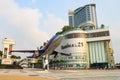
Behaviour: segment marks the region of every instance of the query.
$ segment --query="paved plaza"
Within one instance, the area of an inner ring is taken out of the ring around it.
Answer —
[[[24,76],[29,76],[36,77],[47,78],[51,78],[59,80],[120,80],[120,70],[51,70],[45,71],[38,69],[0,69],[0,75],[9,75]]]

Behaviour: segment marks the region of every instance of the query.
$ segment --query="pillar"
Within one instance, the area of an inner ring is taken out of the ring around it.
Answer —
[[[45,62],[47,69],[48,71],[49,69],[49,60],[48,62],[49,58],[49,55],[47,53],[45,56]]]
[[[3,46],[3,52],[2,59],[7,58],[11,59],[10,58],[11,54],[9,54],[10,50],[11,52],[13,48],[13,45],[15,45],[15,41],[10,39],[5,38],[5,40],[4,38],[2,42]]]
[[[2,63],[0,64],[13,64],[13,60],[11,58],[10,50],[11,52],[13,48],[13,45],[15,45],[15,41],[10,39],[5,38],[5,39],[2,40],[3,47],[3,51],[2,55],[3,53],[2,58]]]

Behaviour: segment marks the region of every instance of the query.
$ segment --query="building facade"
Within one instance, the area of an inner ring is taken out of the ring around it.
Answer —
[[[69,11],[68,13],[69,17],[69,25],[76,28],[81,27],[79,28],[88,29],[92,29],[97,28],[97,21],[96,12],[96,8],[95,4],[89,4],[87,5],[86,5],[82,7],[80,7],[73,11]]]
[[[63,53],[67,53],[70,54],[71,52],[71,56],[60,56],[56,59],[60,60],[64,60],[64,66],[61,67],[68,68],[110,68],[114,67],[114,62],[113,53],[111,45],[111,41],[109,31],[109,29],[101,29],[85,31],[78,29],[76,30],[69,31],[65,33],[64,34],[64,38],[60,45],[59,46],[56,50],[58,50]]]
[[[9,52],[13,50],[13,45],[15,45],[15,41],[10,39],[5,38],[5,39],[2,40],[3,48],[3,53],[2,58],[10,58],[11,54]]]
[[[67,57],[66,56],[62,56],[62,57],[65,62],[65,66],[63,67],[68,68],[89,68],[89,60],[88,51],[88,47],[86,41],[87,43],[86,34],[85,36],[86,32],[85,31],[79,30],[74,30],[76,31],[71,31],[64,34],[64,38],[59,47],[58,46],[59,50],[63,53],[67,53],[72,55]],[[61,55],[60,58],[61,60]]]
[[[103,68],[108,67],[106,68],[110,68],[114,67],[114,62],[113,53],[113,49],[112,49],[110,36],[109,29],[99,29],[95,30],[91,30],[87,31],[87,42],[88,46],[89,56],[90,60],[89,58],[90,62],[90,67],[96,67],[100,68],[99,67]]]
[[[56,59],[58,60],[62,60],[64,61],[62,67],[67,68],[81,68],[79,69],[86,68],[114,68],[114,64],[113,49],[112,49],[110,36],[109,29],[107,28],[101,27],[100,29],[97,25],[96,11],[96,7],[95,4],[89,4],[82,7],[80,7],[73,11],[69,11],[69,25],[74,28],[74,29],[63,33],[64,37],[64,38],[59,46],[59,47],[56,48],[56,51],[60,51],[59,52],[71,54],[71,56],[60,56]]]

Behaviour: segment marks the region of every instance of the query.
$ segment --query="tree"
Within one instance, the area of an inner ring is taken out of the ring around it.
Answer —
[[[56,60],[56,64],[57,68],[59,67],[60,63],[60,61],[58,60]]]
[[[64,32],[61,31],[59,32],[55,33],[57,34],[62,34]]]
[[[70,26],[64,26],[62,29],[63,32],[66,31],[72,30],[74,28]]]
[[[62,67],[65,61],[64,60],[60,60],[61,65]]]
[[[52,63],[54,65],[54,69],[57,65],[56,66],[57,62],[56,60],[55,60],[53,60]]]
[[[17,56],[17,59],[21,59],[21,57],[19,56]]]
[[[104,29],[105,27],[105,25],[103,24],[101,24],[101,29]]]
[[[74,28],[70,26],[64,26],[62,29],[62,31],[55,33],[58,34],[62,34],[63,32],[73,30]]]
[[[0,51],[0,57],[2,57],[2,51]]]
[[[51,59],[49,62],[50,67],[54,67],[54,61]]]
[[[17,59],[17,56],[15,55],[11,55],[12,60],[13,59]]]
[[[2,59],[2,51],[0,51],[0,56]],[[1,63],[1,58],[0,60],[0,65]]]

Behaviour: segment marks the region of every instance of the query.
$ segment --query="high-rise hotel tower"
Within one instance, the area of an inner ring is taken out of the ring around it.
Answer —
[[[81,27],[79,28],[86,29],[93,29],[97,28],[97,23],[96,12],[96,8],[95,4],[89,4],[87,5],[86,5],[82,7],[80,7],[73,11],[69,11],[68,13],[69,17],[69,25],[76,28]]]

